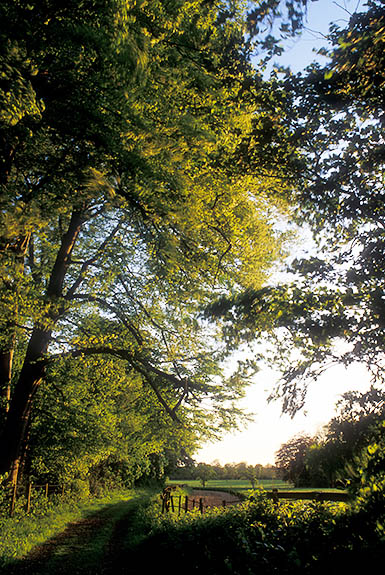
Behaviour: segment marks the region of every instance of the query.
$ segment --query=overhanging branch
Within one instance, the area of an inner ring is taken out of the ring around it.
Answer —
[[[174,375],[163,371],[154,366],[148,361],[142,358],[138,358],[131,351],[124,349],[116,349],[105,346],[94,346],[96,347],[81,348],[68,351],[60,354],[56,354],[51,356],[45,360],[46,366],[58,359],[62,359],[68,357],[76,358],[76,357],[96,355],[111,355],[126,360],[136,372],[140,373],[154,392],[159,402],[173,421],[181,423],[176,414],[177,410],[187,396],[188,392],[188,381],[184,379],[180,379]],[[168,382],[176,389],[182,388],[183,390],[177,402],[174,407],[170,407],[162,395],[156,382],[157,378]]]

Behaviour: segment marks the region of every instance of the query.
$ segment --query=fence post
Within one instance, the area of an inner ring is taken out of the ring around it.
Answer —
[[[172,496],[170,496],[171,508],[172,512],[174,512],[174,497]]]
[[[226,508],[226,500],[223,500],[223,507]]]
[[[179,495],[178,510],[178,515],[180,515],[181,511],[181,507],[182,497],[183,496]]]
[[[48,498],[48,493],[49,485],[47,482],[45,485],[45,497]]]
[[[188,496],[185,496],[185,513],[187,513],[188,509]]]
[[[27,487],[27,498],[26,505],[25,509],[27,514],[30,512],[31,500],[32,483],[29,480]]]
[[[272,490],[272,498],[274,503],[278,504],[279,502],[278,494],[278,490],[279,489],[275,488],[273,489]]]
[[[203,500],[204,499],[200,498],[199,503],[199,508],[201,513],[203,513]]]

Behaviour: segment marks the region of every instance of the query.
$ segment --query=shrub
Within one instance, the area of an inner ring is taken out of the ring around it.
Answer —
[[[362,523],[360,516],[355,509],[343,503],[281,501],[278,505],[266,497],[263,490],[252,493],[250,500],[232,508],[211,510],[203,516],[197,512],[184,515],[180,517],[169,515],[154,517],[150,534],[138,547],[137,551],[144,573],[156,570],[158,557],[167,556],[167,569],[170,575],[182,572],[186,575],[191,575],[200,572],[210,575],[232,574],[237,575],[286,575],[321,575],[345,572],[352,565],[354,574],[358,567],[368,569],[385,556],[383,540],[369,522]]]

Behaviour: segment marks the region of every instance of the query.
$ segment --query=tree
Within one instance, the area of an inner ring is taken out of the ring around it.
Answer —
[[[276,453],[275,464],[279,471],[283,479],[292,482],[296,486],[307,485],[306,463],[305,465],[306,455],[310,446],[311,446],[315,443],[315,439],[307,435],[301,435],[294,437],[282,445]]]
[[[348,392],[342,395],[336,406],[336,414],[327,425],[325,429],[325,441],[326,453],[330,462],[329,467],[333,469],[334,479],[340,479],[346,482],[357,483],[356,470],[356,460],[362,450],[374,440],[377,430],[385,416],[384,405],[384,392],[372,386],[368,391],[363,393],[355,392]]]
[[[253,489],[254,489],[262,475],[263,466],[259,464],[258,464],[254,466],[250,465],[247,466],[245,474],[245,478],[249,480]]]
[[[300,141],[314,163],[306,172],[306,182],[298,196],[299,204],[298,215],[310,222],[320,241],[320,254],[317,258],[295,262],[293,268],[299,290],[290,286],[288,292],[287,321],[288,329],[296,338],[296,346],[308,349],[298,369],[307,377],[316,376],[328,362],[340,362],[347,365],[355,361],[365,362],[377,381],[382,381],[384,350],[383,323],[384,312],[383,269],[384,223],[383,196],[383,128],[384,120],[383,91],[384,67],[383,50],[385,38],[383,33],[384,19],[383,2],[368,2],[368,12],[353,15],[346,30],[339,30],[335,25],[331,30],[330,39],[333,44],[330,65],[325,69],[311,69],[306,79],[300,80],[297,88],[302,94],[302,106],[300,123],[306,122],[306,131],[302,129]],[[335,344],[338,340],[346,341],[340,352]],[[302,306],[301,319],[294,311]]]
[[[104,482],[113,468],[116,482],[123,476],[126,484],[153,473],[166,462],[166,458],[177,457],[194,451],[197,441],[190,427],[182,426],[175,428],[171,419],[164,413],[155,396],[149,395],[143,387],[140,378],[128,370],[125,362],[112,357],[92,356],[84,359],[58,361],[48,370],[44,386],[40,386],[35,399],[29,426],[27,452],[24,458],[25,473],[36,482],[70,483],[75,478],[87,479],[96,486],[98,482]]]
[[[362,452],[375,441],[384,418],[384,392],[373,387],[368,391],[363,393],[357,392],[345,392],[336,404],[336,414],[324,428],[322,433],[307,447],[301,457],[303,468],[297,481],[304,485],[317,487],[353,486],[357,487],[360,480],[358,469],[362,464],[361,460]],[[289,454],[286,449],[285,455]]]
[[[301,283],[300,291],[289,287],[288,330],[297,334],[296,346],[302,347],[298,334],[303,335],[302,343],[307,347],[308,353],[298,367],[306,377],[318,374],[327,362],[341,362],[347,365],[355,361],[365,362],[376,380],[382,381],[384,350],[383,323],[384,312],[383,269],[384,223],[383,196],[383,126],[384,122],[383,89],[384,69],[383,50],[385,38],[383,33],[384,19],[383,2],[368,2],[368,12],[353,15],[346,30],[332,29],[330,35],[333,46],[330,65],[325,69],[314,68],[304,80],[299,82],[298,89],[302,91],[302,105],[307,128],[300,138],[313,161],[317,157],[316,169],[308,169],[306,185],[299,197],[299,214],[310,222],[324,245],[317,259],[295,262],[293,269]],[[302,318],[293,315],[295,299],[297,308],[302,307]],[[337,350],[335,344],[340,339],[346,341],[342,351]]]
[[[242,7],[207,3],[128,4],[119,1],[54,4],[39,1],[24,6],[10,0],[2,4],[1,33],[10,90],[1,92],[6,109],[1,126],[5,157],[2,175],[1,303],[2,309],[0,386],[3,397],[0,473],[8,472],[15,482],[29,429],[34,398],[57,361],[87,361],[95,355],[126,362],[129,378],[138,378],[146,391],[154,396],[176,427],[184,425],[194,428],[197,440],[223,426],[233,426],[239,414],[234,404],[246,383],[247,367],[226,380],[220,378],[220,362],[227,353],[216,342],[215,329],[205,331],[200,311],[215,295],[248,286],[260,287],[281,250],[282,241],[273,224],[284,207],[280,198],[289,187],[290,162],[284,167],[281,154],[275,154],[275,142],[283,138],[280,115],[283,95],[274,81],[264,83],[250,62],[253,46],[244,34],[247,17]],[[252,166],[237,160],[241,157],[253,157]],[[258,163],[258,149],[264,151]]]
[[[198,463],[195,469],[195,478],[200,480],[202,487],[205,487],[207,483],[210,479],[215,479],[216,477],[215,471],[213,467],[211,465],[203,463]]]
[[[307,258],[292,261],[287,270],[290,280],[285,284],[265,286],[260,290],[249,290],[240,296],[220,300],[210,308],[212,314],[223,317],[225,335],[229,341],[233,338],[251,340],[262,337],[270,340],[271,348],[264,357],[282,370],[282,380],[272,396],[283,400],[283,409],[292,415],[303,406],[308,385],[332,364],[339,363],[347,366],[357,361],[364,362],[377,382],[383,381],[384,351],[384,260],[383,143],[384,25],[383,2],[370,1],[366,12],[353,14],[346,29],[339,29],[336,24],[331,27],[329,37],[332,47],[328,52],[330,64],[323,68],[315,64],[303,75],[286,74],[285,87],[297,97],[286,100],[291,108],[286,117],[290,118],[293,143],[303,152],[298,166],[297,185],[293,196],[297,223],[307,222],[314,234],[317,251]]]

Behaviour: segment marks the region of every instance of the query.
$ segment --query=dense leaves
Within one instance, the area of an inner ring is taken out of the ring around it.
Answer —
[[[276,464],[284,478],[289,478],[297,485],[319,487],[347,487],[355,494],[360,487],[363,474],[362,468],[370,446],[379,440],[384,419],[384,392],[379,389],[372,387],[366,392],[345,392],[337,403],[335,416],[324,426],[323,430],[313,437],[305,436],[294,437],[282,445],[276,455]],[[373,483],[377,482],[376,474],[372,476]]]
[[[306,476],[305,456],[310,447],[313,443],[313,439],[309,436],[302,435],[295,437],[283,444],[276,453],[275,463],[283,479],[287,480],[299,486],[308,484],[308,479]]]
[[[109,453],[110,438],[121,424],[114,420],[117,400],[113,387],[103,424],[91,390],[97,380],[91,359],[100,356],[117,371],[116,382],[122,382],[121,363],[125,362],[127,382],[118,393],[130,395],[130,382],[135,381],[144,398],[150,395],[173,422],[175,435],[193,430],[197,439],[235,425],[240,414],[234,404],[247,383],[248,366],[244,365],[230,378],[222,377],[221,364],[227,353],[216,332],[200,318],[200,309],[215,297],[246,287],[260,288],[282,251],[284,235],[275,224],[285,213],[285,201],[296,161],[283,120],[285,94],[274,79],[266,82],[251,63],[252,52],[264,47],[246,35],[249,19],[242,4],[196,2],[132,3],[117,0],[59,4],[43,0],[27,4],[9,0],[1,5],[1,28],[4,74],[0,88],[4,111],[1,117],[2,171],[0,262],[3,277],[0,286],[1,323],[0,362],[2,472],[11,471],[14,480],[27,442],[34,398],[40,403],[31,425],[36,455],[49,441],[43,430],[51,429],[54,436],[46,460],[70,444],[75,461],[81,461],[88,445],[91,462],[102,447],[90,430],[99,431]],[[52,405],[55,396],[79,411],[79,417],[66,417]],[[279,15],[277,3],[271,2],[261,15]],[[154,437],[169,437],[166,423]],[[290,1],[285,19],[294,19]],[[76,406],[75,384],[83,401]],[[64,380],[63,364],[74,385]],[[40,389],[44,381],[48,382],[46,396]],[[69,440],[74,433],[85,442]],[[82,420],[89,422],[88,430],[82,428]]]
[[[155,567],[155,557],[164,556],[170,548],[174,552],[169,555],[168,566],[169,573],[178,573],[182,562],[186,573],[194,573],[199,570],[215,574],[236,573],[242,575],[258,572],[266,575],[276,573],[304,574],[329,572],[337,574],[345,569],[353,573],[365,568],[374,568],[384,556],[384,543],[374,525],[364,522],[361,511],[352,511],[343,504],[328,504],[296,502],[283,502],[276,504],[264,497],[263,492],[254,492],[249,501],[226,511],[209,511],[202,517],[195,513],[175,520],[163,517],[151,531],[150,536],[138,547],[136,556],[144,569],[150,570]],[[380,514],[383,519],[383,510]]]

